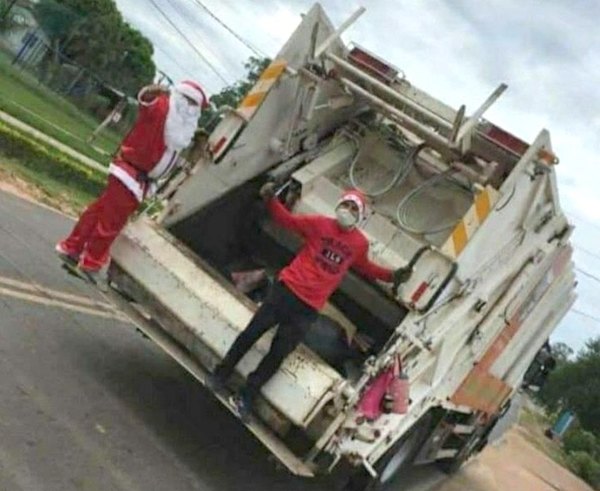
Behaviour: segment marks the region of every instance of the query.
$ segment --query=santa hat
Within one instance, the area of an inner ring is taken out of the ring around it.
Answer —
[[[197,102],[201,109],[205,109],[209,106],[209,102],[204,91],[201,86],[197,82],[186,80],[179,83],[175,86],[175,89],[182,94]]]
[[[366,199],[364,194],[360,191],[356,189],[351,189],[344,192],[344,193],[338,202],[338,206],[339,205],[345,202],[350,202],[355,203],[359,211],[359,222],[365,218],[366,210]]]

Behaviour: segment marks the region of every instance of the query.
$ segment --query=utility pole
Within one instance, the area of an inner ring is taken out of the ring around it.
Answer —
[[[88,144],[92,144],[103,130],[111,123],[118,123],[122,117],[122,115],[127,105],[127,97],[125,94],[118,102],[111,111],[102,122],[92,133],[86,140]]]
[[[8,15],[15,4],[16,4],[17,0],[10,0],[8,3],[7,7],[5,9],[2,13],[0,17],[0,21],[5,21],[8,16]]]

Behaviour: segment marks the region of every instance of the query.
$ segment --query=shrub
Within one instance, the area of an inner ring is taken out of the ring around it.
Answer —
[[[564,437],[563,442],[564,449],[567,453],[580,452],[586,452],[596,459],[600,459],[600,442],[596,436],[590,432],[578,428],[568,432]]]
[[[589,454],[585,452],[578,451],[572,453],[567,456],[567,463],[572,472],[573,472],[584,480],[595,489],[600,489],[600,463]]]
[[[97,195],[105,185],[106,177],[101,173],[90,168],[55,149],[4,124],[0,122],[0,152],[6,156],[17,159],[25,166],[47,176],[67,183],[86,193]]]

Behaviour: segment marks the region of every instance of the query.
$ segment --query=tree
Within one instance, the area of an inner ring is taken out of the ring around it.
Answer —
[[[135,94],[140,87],[151,82],[155,72],[155,66],[152,59],[153,49],[152,43],[138,31],[126,23],[113,0],[41,0],[35,7],[34,12],[41,27],[52,42],[56,52],[60,51],[66,57],[101,77],[104,82],[131,94]]]
[[[46,35],[53,41],[60,41],[65,39],[73,26],[80,17],[76,12],[66,6],[54,1],[44,0],[35,6],[34,11],[38,23]]]
[[[555,411],[559,409],[569,409],[575,413],[583,428],[600,437],[600,337],[590,340],[574,359],[568,359],[564,362],[559,364],[556,369],[550,376],[546,384],[540,393],[540,397],[543,402],[550,410]]]
[[[574,352],[572,348],[565,343],[561,342],[551,344],[551,351],[552,355],[556,361],[557,365],[560,365],[568,361],[572,356]]]
[[[218,93],[211,96],[210,101],[215,108],[210,108],[203,112],[200,122],[200,126],[205,126],[215,119],[216,114],[221,107],[228,106],[235,108],[256,82],[264,70],[272,61],[268,58],[264,58],[250,57],[244,66],[247,71],[246,78],[224,88]]]
[[[12,10],[16,3],[16,0],[0,0],[0,30],[10,30],[13,25],[13,19],[11,15]]]

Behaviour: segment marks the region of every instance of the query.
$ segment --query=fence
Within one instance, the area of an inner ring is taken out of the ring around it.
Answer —
[[[0,109],[27,124],[72,147],[79,152],[102,163],[107,163],[122,137],[131,125],[137,111],[134,98],[123,90],[114,86],[109,76],[91,66],[86,66],[64,53],[77,51],[79,43],[86,40],[81,34],[82,29],[93,29],[94,25],[89,23],[82,28],[84,20],[68,13],[57,15],[57,10],[53,11],[54,18],[46,18],[41,3],[57,9],[65,9],[60,4],[49,0],[38,2],[23,0],[4,2],[0,1]],[[114,65],[127,64],[127,50],[120,52],[117,59],[107,61]]]

